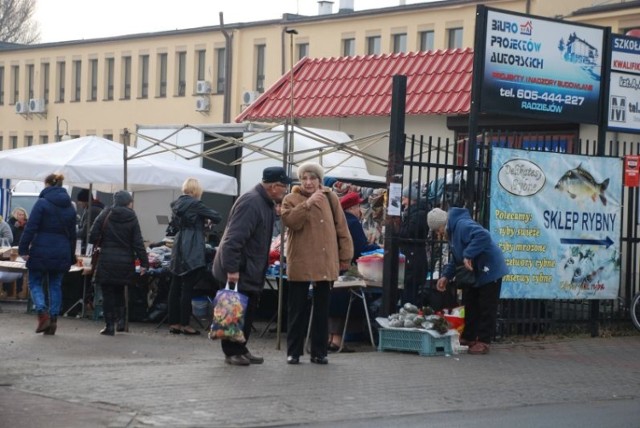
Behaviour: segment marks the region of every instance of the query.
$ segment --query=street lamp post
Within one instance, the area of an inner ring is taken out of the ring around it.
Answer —
[[[56,115],[56,142],[60,142],[62,140],[68,140],[71,138],[69,134],[68,128],[69,128],[68,122],[66,119],[60,118]],[[65,133],[61,138],[60,133],[60,122],[64,122],[65,126]]]

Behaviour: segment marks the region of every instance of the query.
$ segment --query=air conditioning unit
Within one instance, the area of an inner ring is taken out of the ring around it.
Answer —
[[[17,101],[15,104],[15,112],[18,114],[24,114],[28,113],[28,104],[24,102],[20,101]]]
[[[204,112],[208,112],[210,108],[210,103],[208,98],[206,97],[198,97],[196,100],[196,111]]]
[[[242,103],[243,105],[247,105],[251,104],[260,96],[260,92],[256,91],[244,91],[242,94]]]
[[[29,100],[29,112],[34,113],[44,113],[46,110],[46,104],[44,99],[37,99],[33,98]]]
[[[196,93],[199,94],[210,94],[211,90],[211,85],[209,81],[199,80],[196,84]]]

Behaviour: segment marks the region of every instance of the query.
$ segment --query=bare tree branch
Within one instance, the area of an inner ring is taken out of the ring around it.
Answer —
[[[36,0],[0,0],[0,41],[4,42],[26,44],[31,44],[39,41],[40,35],[37,22],[32,19],[35,11]]]

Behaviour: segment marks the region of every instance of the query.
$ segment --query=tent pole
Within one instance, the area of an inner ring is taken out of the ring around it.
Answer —
[[[127,189],[127,172],[128,152],[128,148],[130,136],[128,129],[129,128],[125,128],[123,135],[123,169],[124,167],[123,176],[123,187],[126,192]]]

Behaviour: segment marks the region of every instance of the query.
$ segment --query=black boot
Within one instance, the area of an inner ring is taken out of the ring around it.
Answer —
[[[114,318],[112,313],[104,313],[105,322],[105,326],[100,332],[101,335],[105,335],[114,336],[115,332],[114,325]]]
[[[125,330],[125,316],[126,312],[124,307],[119,307],[117,308],[116,309],[116,317],[117,315],[116,330],[118,332],[124,332]]]

